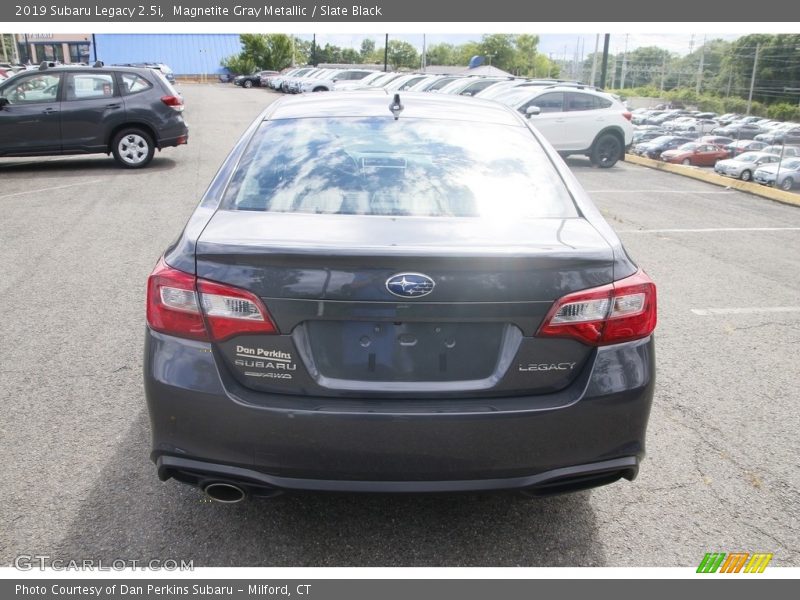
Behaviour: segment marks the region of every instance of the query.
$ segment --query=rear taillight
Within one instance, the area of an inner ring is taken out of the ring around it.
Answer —
[[[184,111],[184,104],[183,99],[179,96],[173,95],[161,96],[161,101],[166,105],[170,107],[179,112]]]
[[[623,112],[622,115],[626,120],[631,121],[632,119],[632,113],[627,111],[625,112]]]
[[[262,302],[252,293],[230,286],[201,279],[168,266],[162,257],[148,279],[147,310],[147,321],[150,328],[161,333],[197,340],[220,342],[238,335],[253,334],[277,334],[277,330]]]
[[[611,284],[569,294],[556,301],[545,318],[537,333],[541,337],[569,337],[594,346],[618,343],[644,338],[651,334],[656,326],[657,314],[656,288],[654,282],[640,269],[636,274]]]

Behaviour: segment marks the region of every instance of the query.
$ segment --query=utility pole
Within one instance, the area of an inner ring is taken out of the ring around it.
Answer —
[[[666,59],[667,55],[665,53],[662,59],[661,75],[660,90],[663,94],[665,83],[666,63]]]
[[[316,67],[316,36],[317,35],[313,34],[312,41],[312,49],[311,64]]]
[[[610,40],[610,34],[604,34],[604,45],[602,62],[601,71],[600,88],[605,88],[606,81],[607,75],[608,57]]]
[[[421,61],[422,72],[424,73],[426,70],[426,34],[423,34],[422,58]]]
[[[733,74],[733,70],[732,66],[729,66],[729,78],[727,86],[726,97],[727,98],[730,96],[732,84]]]
[[[6,46],[5,38],[5,34],[0,34],[0,42],[2,42],[2,46],[3,58],[4,62],[8,62],[8,56]]]
[[[703,40],[703,44],[701,48],[701,53],[699,65],[698,70],[696,88],[696,92],[699,96],[700,93],[703,74],[704,60],[706,37],[704,36]]]
[[[626,34],[621,73],[621,79],[620,88],[624,89],[625,85],[625,81],[627,68],[627,54],[628,38],[628,34]]]
[[[18,41],[19,39],[17,34],[11,34],[12,38],[12,53],[15,64],[20,64],[19,46]]]
[[[384,72],[388,72],[388,44],[389,38],[388,34],[389,33],[385,34],[385,42],[384,63]]]
[[[600,34],[596,34],[595,50],[593,56],[592,67],[590,81],[590,85],[595,86],[595,78],[596,74],[598,53],[599,43]]]
[[[757,44],[755,54],[752,74],[747,105],[747,109],[746,113],[749,117],[751,111],[751,107],[754,88],[757,67],[760,47],[760,44]]]
[[[612,67],[611,86],[610,84],[611,89],[615,89],[616,73],[616,64],[617,60],[615,55],[613,58]]]

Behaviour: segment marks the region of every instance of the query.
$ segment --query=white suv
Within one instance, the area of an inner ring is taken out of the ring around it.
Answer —
[[[522,99],[517,98],[512,106],[530,119],[532,123],[563,157],[573,154],[583,154],[589,157],[593,165],[608,169],[624,156],[624,151],[632,144],[633,130],[630,111],[612,95],[582,86],[561,85],[532,90],[530,95]]]

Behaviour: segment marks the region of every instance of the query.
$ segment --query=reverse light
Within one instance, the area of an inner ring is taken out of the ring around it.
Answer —
[[[264,305],[256,296],[246,290],[202,279],[171,267],[161,258],[148,280],[147,309],[147,321],[150,328],[162,333],[195,340],[220,342],[237,335],[252,334],[278,334],[277,330]]]
[[[635,275],[610,284],[569,294],[556,301],[544,319],[537,333],[538,337],[564,337],[573,338],[587,344],[597,346],[624,342],[644,338],[652,333],[657,324],[657,304],[655,283],[640,269]]]
[[[626,111],[622,113],[622,115],[626,120],[631,121],[632,121],[632,113],[627,111]]]
[[[262,302],[252,293],[230,286],[209,281],[198,278],[197,286],[200,296],[200,304],[205,315],[210,335],[212,341],[222,341],[238,335],[247,334],[276,334],[277,330]]]

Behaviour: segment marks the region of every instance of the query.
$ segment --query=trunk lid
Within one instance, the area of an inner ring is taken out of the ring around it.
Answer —
[[[306,214],[219,210],[199,237],[196,253],[198,277],[244,288],[262,298],[281,335],[241,336],[217,345],[219,356],[240,383],[256,390],[322,395],[456,395],[460,396],[545,393],[566,387],[578,374],[591,355],[591,348],[573,340],[532,338],[553,301],[570,292],[613,282],[613,250],[603,237],[583,218],[503,220]],[[428,276],[434,285],[424,297],[399,297],[388,290],[387,280],[402,274]]]

